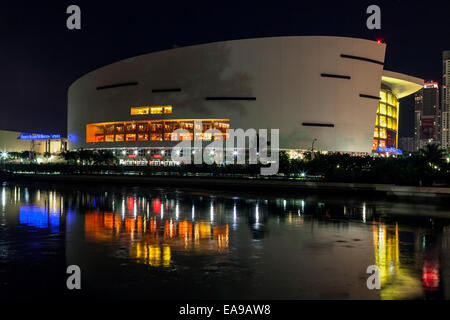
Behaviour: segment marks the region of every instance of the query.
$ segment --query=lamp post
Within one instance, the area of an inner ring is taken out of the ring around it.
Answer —
[[[317,142],[317,138],[314,138],[312,142],[311,155],[311,160],[315,159],[314,158],[314,144],[316,140]]]

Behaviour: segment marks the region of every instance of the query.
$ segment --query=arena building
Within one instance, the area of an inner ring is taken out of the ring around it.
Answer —
[[[1,157],[5,157],[9,153],[15,153],[30,152],[38,154],[50,154],[55,155],[65,151],[67,147],[67,140],[59,134],[24,133],[15,131],[0,130],[0,149]]]
[[[202,121],[202,132],[211,128],[218,129],[226,137],[227,128],[280,129],[280,148],[299,154],[304,150],[368,154],[372,151],[398,153],[398,131],[399,99],[421,89],[424,80],[384,70],[386,43],[362,39],[321,36],[294,36],[227,41],[177,48],[139,56],[114,63],[87,74],[74,82],[68,91],[68,136],[71,149],[115,149],[117,154],[134,161],[164,161],[170,154],[170,149],[179,142],[173,141],[172,132],[180,127],[190,132],[179,139],[208,141],[211,137],[206,134],[194,134],[195,121]]]

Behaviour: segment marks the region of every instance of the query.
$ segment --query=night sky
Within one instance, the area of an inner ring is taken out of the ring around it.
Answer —
[[[127,1],[69,1],[59,0],[55,1],[2,1],[0,5],[0,104],[1,108],[0,129],[34,132],[66,134],[67,89],[73,81],[87,72],[122,59],[169,48],[217,41],[258,37],[300,35],[328,35],[358,37],[374,40],[380,38],[387,42],[386,69],[441,82],[442,50],[450,50],[450,1],[406,1],[402,0],[380,1],[220,1],[169,0]],[[411,135],[413,128],[413,98],[406,98],[401,101],[400,136]],[[81,7],[82,29],[75,31],[66,29],[66,7],[74,3]],[[380,5],[382,29],[373,31],[366,28],[366,7],[372,4]]]

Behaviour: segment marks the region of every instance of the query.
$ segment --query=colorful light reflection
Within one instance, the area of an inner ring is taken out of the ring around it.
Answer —
[[[58,210],[54,209],[49,210],[49,209],[45,207],[29,206],[21,206],[19,213],[19,223],[38,228],[49,228],[53,231],[58,231],[60,223],[60,214]]]

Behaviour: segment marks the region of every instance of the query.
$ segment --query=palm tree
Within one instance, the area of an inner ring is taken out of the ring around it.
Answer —
[[[427,144],[425,147],[420,150],[420,155],[424,160],[425,158],[426,162],[432,165],[439,165],[443,163],[444,159],[444,152],[439,145],[435,144]]]

